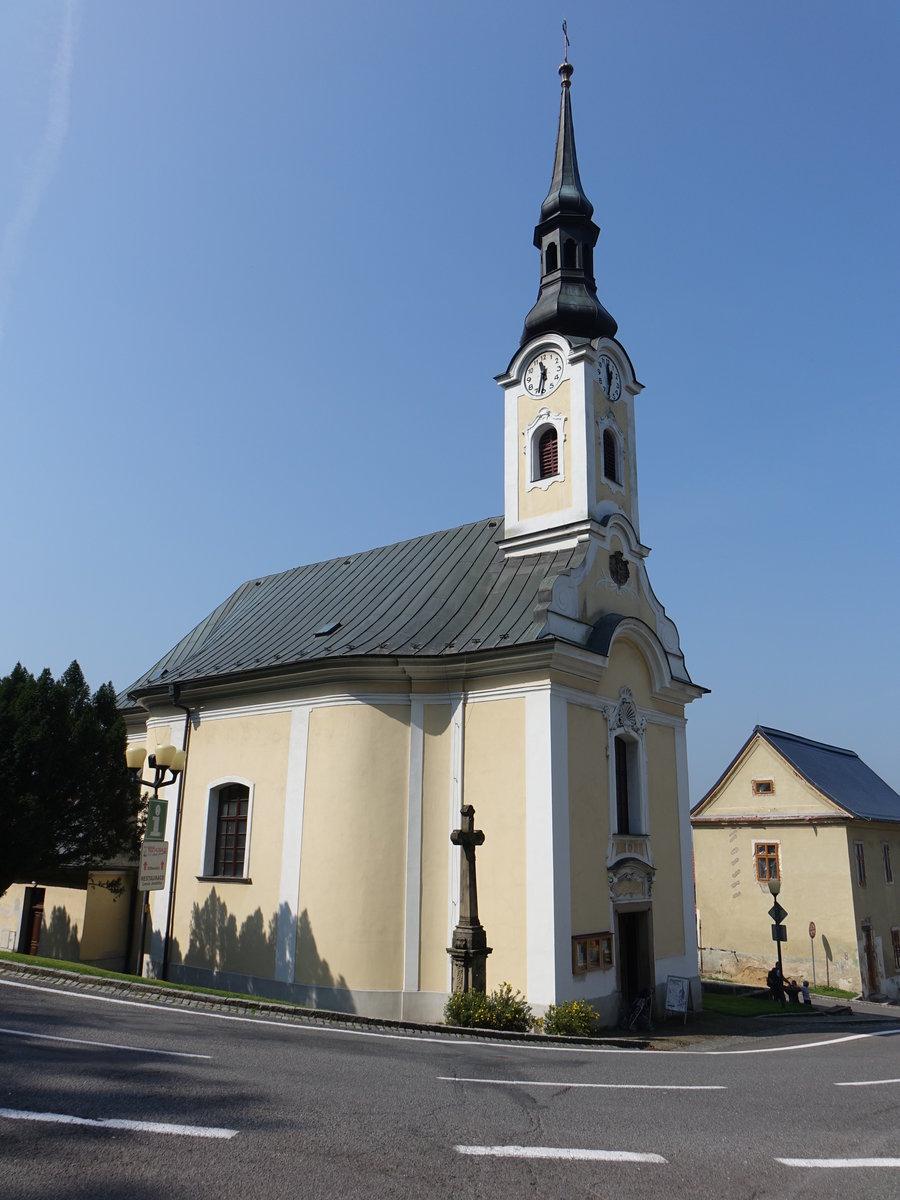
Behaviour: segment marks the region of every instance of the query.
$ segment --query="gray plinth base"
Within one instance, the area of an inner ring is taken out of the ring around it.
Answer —
[[[486,992],[486,958],[493,950],[486,945],[486,935],[482,926],[457,926],[453,935],[453,944],[447,951],[452,961],[452,980],[451,987],[453,995],[472,991]]]

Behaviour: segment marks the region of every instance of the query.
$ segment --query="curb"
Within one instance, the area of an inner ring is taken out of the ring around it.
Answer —
[[[255,997],[227,997],[175,987],[161,987],[151,982],[119,980],[47,967],[0,960],[0,977],[10,974],[30,978],[55,980],[69,985],[74,990],[96,991],[123,994],[136,999],[156,999],[172,1007],[188,1007],[196,1009],[217,1009],[225,1012],[250,1015],[255,1013],[295,1019],[297,1023],[377,1030],[394,1030],[407,1033],[428,1033],[456,1039],[476,1041],[502,1041],[532,1045],[607,1046],[618,1048],[650,1049],[652,1039],[619,1036],[586,1038],[432,1024],[307,1008]]]

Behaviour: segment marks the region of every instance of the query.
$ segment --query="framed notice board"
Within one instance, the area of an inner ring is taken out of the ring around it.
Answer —
[[[690,978],[668,975],[666,983],[665,1012],[666,1017],[669,1013],[682,1014],[685,1024],[688,1011],[693,1012],[693,1007],[690,983]]]

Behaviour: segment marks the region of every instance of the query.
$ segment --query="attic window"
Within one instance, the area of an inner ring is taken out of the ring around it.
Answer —
[[[774,781],[771,779],[752,780],[752,787],[753,795],[771,795],[775,793]]]
[[[341,621],[333,621],[327,623],[316,630],[314,636],[317,637],[325,637],[337,631],[341,626]]]

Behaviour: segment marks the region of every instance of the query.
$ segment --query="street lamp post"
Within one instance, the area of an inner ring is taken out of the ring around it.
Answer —
[[[152,799],[148,797],[148,819],[141,847],[141,856],[143,861],[146,843],[158,843],[166,856],[165,829],[168,803],[159,799],[159,791],[174,783],[184,769],[186,753],[172,745],[165,745],[157,748],[154,753],[148,755],[145,745],[133,745],[126,748],[126,764],[134,779],[152,793]],[[151,886],[139,888],[143,893],[141,927],[136,968],[136,975],[142,976],[147,919],[149,910],[149,890],[157,890],[163,886],[163,882],[158,882]],[[141,777],[145,761],[154,774],[151,778]]]
[[[768,912],[774,923],[772,927],[772,938],[776,941],[779,977],[783,988],[784,979],[781,944],[787,940],[787,932],[782,923],[787,915],[787,911],[782,907],[777,898],[781,889],[781,879],[768,879],[768,888],[774,900],[773,906]]]

